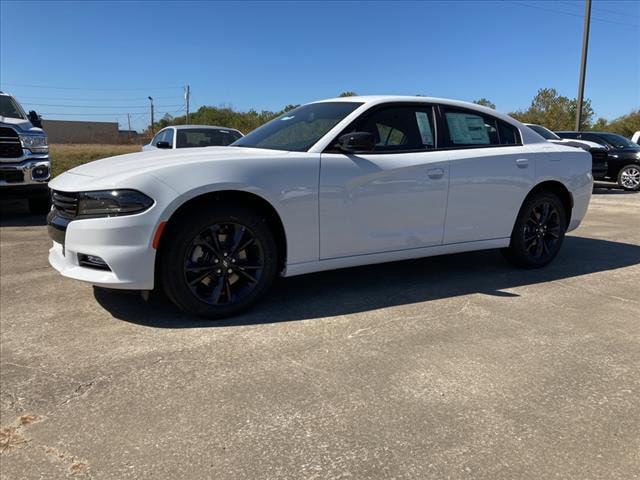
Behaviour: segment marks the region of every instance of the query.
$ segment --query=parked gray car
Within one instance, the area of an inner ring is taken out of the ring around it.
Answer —
[[[217,126],[199,125],[179,125],[177,126],[169,126],[159,131],[148,145],[143,146],[143,150],[190,148],[214,146],[227,146],[244,136],[241,132],[235,129]]]

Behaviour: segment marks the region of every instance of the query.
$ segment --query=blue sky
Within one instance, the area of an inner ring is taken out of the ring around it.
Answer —
[[[250,108],[277,110],[288,104],[335,96],[348,89],[363,94],[421,94],[471,100],[486,96],[503,112],[527,107],[539,87],[554,87],[567,96],[576,97],[581,46],[583,1],[552,1],[310,2],[255,2],[233,3],[183,2],[12,2],[0,1],[0,89],[14,93],[27,108],[35,108],[47,118],[117,120],[126,129],[126,112],[132,113],[134,127],[140,129],[148,124],[147,96],[154,96],[159,114],[182,109],[182,85],[191,85],[193,106],[226,104],[245,110]],[[610,119],[640,106],[640,1],[593,0],[591,35],[585,96],[591,98],[597,115]],[[75,108],[68,105],[92,105],[88,108]]]

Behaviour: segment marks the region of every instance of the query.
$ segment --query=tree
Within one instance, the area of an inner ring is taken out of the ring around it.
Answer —
[[[575,126],[575,120],[577,108],[577,100],[562,96],[553,88],[545,88],[539,90],[527,110],[522,110],[510,113],[511,116],[524,123],[532,123],[542,125],[552,130],[573,130]],[[590,99],[585,99],[582,111],[583,125],[583,129],[590,127],[594,114]]]
[[[474,101],[473,103],[490,108],[496,110],[496,106],[493,102],[483,97],[479,99]]]
[[[339,97],[346,97],[355,96],[359,95],[355,92],[351,91],[346,91],[339,94]]]
[[[619,134],[629,138],[637,131],[640,131],[640,109],[636,109],[628,114],[618,117],[610,122],[603,118],[599,118],[592,126],[591,129],[595,131],[605,131]]]

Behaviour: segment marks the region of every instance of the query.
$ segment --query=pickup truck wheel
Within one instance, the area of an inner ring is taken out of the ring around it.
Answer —
[[[619,172],[617,180],[619,186],[625,190],[632,191],[636,191],[640,190],[640,166],[632,164],[624,166]]]
[[[566,212],[561,200],[554,194],[550,192],[539,192],[528,198],[522,206],[516,221],[511,237],[510,246],[502,252],[509,261],[517,266],[527,268],[535,268],[544,266],[551,262],[557,255],[563,242],[566,230]]]
[[[39,197],[33,197],[28,199],[28,204],[29,212],[34,215],[47,214],[51,208],[48,196],[41,196]]]
[[[231,206],[221,206],[207,213],[194,212],[185,217],[173,228],[162,255],[161,273],[163,286],[168,297],[185,312],[213,319],[232,316],[248,308],[266,293],[276,276],[278,261],[275,240],[264,219],[247,209]]]

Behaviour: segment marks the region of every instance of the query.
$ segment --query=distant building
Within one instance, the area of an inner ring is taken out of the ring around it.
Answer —
[[[115,144],[121,142],[117,122],[70,121],[62,120],[50,120],[42,119],[43,127],[48,136],[49,143],[76,143],[99,144]]]

